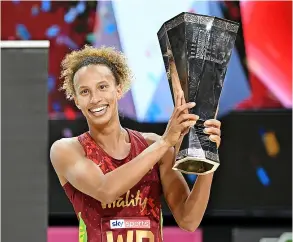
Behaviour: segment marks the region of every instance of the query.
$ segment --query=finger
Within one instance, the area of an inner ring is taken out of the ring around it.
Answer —
[[[178,84],[179,82],[179,78],[176,66],[174,59],[171,59],[170,64],[170,72],[172,80],[175,80]]]
[[[218,136],[214,135],[210,135],[209,138],[211,141],[216,143],[217,144],[217,148],[219,148],[221,142],[221,138]]]
[[[176,93],[176,101],[175,106],[178,107],[182,105],[183,103],[182,102],[182,98],[184,95],[184,94],[182,90],[177,90]]]
[[[178,117],[183,111],[187,109],[187,110],[195,106],[195,103],[193,102],[189,103],[187,103],[180,106],[176,107],[175,113],[175,117]]]
[[[181,105],[186,104],[186,99],[185,101],[184,92],[181,98]],[[189,113],[188,112],[187,108],[186,110],[184,110],[185,113]]]
[[[191,127],[186,128],[184,131],[183,129],[182,136],[185,136],[189,131]]]
[[[182,90],[183,95],[182,96],[182,105],[185,104],[186,104],[186,102],[183,91]]]
[[[205,128],[203,132],[210,135],[214,135],[221,136],[221,130],[218,128],[212,127],[208,127],[210,128]]]
[[[221,127],[221,122],[219,120],[213,119],[208,119],[210,120],[206,120],[204,124],[206,127],[212,127],[210,126],[214,127],[219,128]]]
[[[197,121],[199,118],[199,116],[192,114],[187,113],[186,115],[186,113],[182,113],[178,118],[178,123],[181,123],[188,120],[191,121]]]
[[[177,93],[175,100],[175,108],[177,108],[181,106],[182,105],[181,102],[181,97],[180,93],[181,92]]]
[[[180,124],[181,132],[182,134],[183,130],[185,130],[187,128],[193,127],[196,123],[196,121],[186,121]]]

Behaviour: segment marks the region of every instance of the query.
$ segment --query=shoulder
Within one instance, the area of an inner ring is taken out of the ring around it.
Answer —
[[[53,151],[63,151],[69,149],[69,150],[77,147],[79,142],[78,141],[77,137],[72,137],[74,138],[63,138],[56,141],[52,144],[51,149]]]
[[[63,138],[58,140],[53,143],[50,149],[50,154],[51,162],[56,162],[59,160],[63,160],[70,155],[78,154],[82,155],[84,151],[83,150],[79,142],[77,137],[72,137],[74,138]]]
[[[141,134],[146,141],[147,141],[148,145],[150,145],[154,143],[160,139],[161,137],[160,135],[153,133],[141,133]]]

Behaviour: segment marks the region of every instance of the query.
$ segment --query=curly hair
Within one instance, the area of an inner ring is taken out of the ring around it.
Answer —
[[[89,65],[91,61],[86,62],[90,58],[101,58],[105,60],[98,64],[104,64],[108,66],[114,74],[117,84],[121,84],[121,87],[124,94],[129,90],[131,83],[133,77],[131,71],[128,66],[126,58],[123,53],[118,51],[113,47],[106,47],[96,48],[91,46],[85,45],[82,49],[73,51],[65,56],[61,63],[61,68],[62,68],[60,77],[63,81],[60,89],[64,91],[67,99],[72,100],[75,94],[75,91],[73,83],[74,76],[78,69],[79,69],[83,66]],[[114,67],[115,71],[110,67]]]

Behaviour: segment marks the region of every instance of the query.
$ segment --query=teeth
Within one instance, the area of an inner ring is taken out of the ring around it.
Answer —
[[[103,106],[95,109],[91,109],[92,112],[99,112],[105,109],[107,106]]]

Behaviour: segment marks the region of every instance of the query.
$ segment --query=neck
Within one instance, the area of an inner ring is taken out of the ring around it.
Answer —
[[[97,127],[93,125],[89,125],[89,130],[90,134],[97,144],[103,148],[108,147],[114,147],[112,148],[118,147],[119,141],[121,141],[121,138],[124,138],[124,131],[120,124],[119,118],[117,114],[117,116],[115,119],[111,119],[111,121],[103,127]]]

